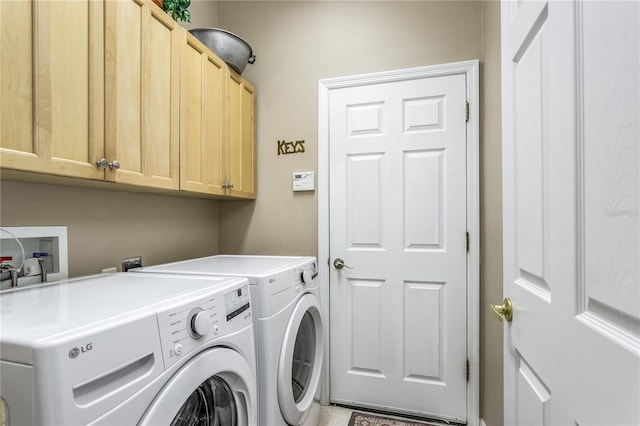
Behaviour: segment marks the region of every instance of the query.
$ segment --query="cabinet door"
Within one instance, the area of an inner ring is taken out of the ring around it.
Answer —
[[[233,71],[229,71],[228,102],[228,130],[229,134],[228,141],[228,170],[227,174],[229,187],[227,194],[234,197],[256,199],[256,190],[255,143],[254,110],[254,89],[252,85]]]
[[[146,0],[105,1],[105,102],[106,106],[105,123],[105,148],[107,160],[112,163],[117,161],[120,168],[107,170],[106,180],[127,184],[166,189],[179,189],[179,50],[186,31],[157,6]]]
[[[218,195],[225,195],[226,161],[225,129],[226,119],[224,107],[226,84],[226,65],[221,59],[214,55],[198,40],[188,33],[183,54],[182,68],[181,113],[180,176],[180,188],[187,191]]]
[[[103,1],[0,1],[0,147],[0,164],[2,168],[93,179],[103,179],[104,171],[96,167],[95,162],[103,157],[103,102],[104,84],[103,61]]]

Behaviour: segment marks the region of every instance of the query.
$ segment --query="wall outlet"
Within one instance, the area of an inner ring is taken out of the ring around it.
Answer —
[[[131,269],[144,266],[142,264],[142,260],[141,256],[133,256],[135,257],[131,257],[122,259],[122,272],[126,272]]]

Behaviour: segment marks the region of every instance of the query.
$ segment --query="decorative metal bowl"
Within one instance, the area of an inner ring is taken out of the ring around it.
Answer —
[[[234,34],[225,30],[214,28],[195,28],[190,31],[193,35],[224,61],[239,74],[242,74],[248,63],[253,64],[256,58],[252,53],[251,46],[241,38]]]

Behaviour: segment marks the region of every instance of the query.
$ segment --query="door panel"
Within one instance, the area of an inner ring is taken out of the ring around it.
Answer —
[[[384,282],[373,280],[355,280],[349,280],[350,291],[349,296],[349,308],[352,320],[351,324],[347,324],[350,345],[349,350],[350,361],[347,365],[350,373],[363,375],[383,377],[384,365],[384,355],[385,339],[386,335],[382,315],[384,308],[384,300],[382,292]]]
[[[442,248],[442,243],[446,240],[443,227],[443,204],[441,199],[443,192],[443,178],[444,149],[434,150],[417,151],[404,153],[404,170],[403,183],[405,196],[403,210],[405,226],[403,230],[404,238],[403,248],[415,250],[431,250],[437,248]]]
[[[168,189],[179,189],[180,63],[181,53],[186,31],[165,13],[141,0],[122,0],[105,2],[105,58],[106,110],[105,149],[108,162],[119,161],[120,169],[106,170],[106,180],[127,184]]]
[[[144,86],[143,108],[144,114],[144,129],[147,134],[148,145],[145,150],[148,156],[148,172],[150,176],[165,177],[172,177],[172,161],[176,160],[172,154],[172,143],[177,142],[171,138],[172,132],[172,126],[179,126],[176,114],[176,120],[171,120],[174,116],[172,109],[177,98],[172,92],[177,91],[179,87],[171,87],[175,80],[171,74],[180,72],[173,65],[175,52],[172,43],[174,31],[173,23],[169,24],[148,14],[147,16],[149,36],[146,42],[148,46],[148,64],[145,68],[146,77],[142,79]]]
[[[513,321],[505,327],[505,424],[638,424],[640,420],[640,365],[639,214],[640,177],[638,167],[640,131],[638,126],[640,89],[638,78],[640,59],[640,6],[634,2],[548,2],[522,3],[504,2],[502,12],[503,56],[503,115],[504,293],[514,301]]]
[[[88,113],[90,100],[86,89],[91,87],[90,81],[89,56],[90,42],[88,21],[90,5],[86,2],[56,2],[49,5],[47,26],[55,36],[45,42],[42,38],[39,42],[42,46],[38,60],[48,63],[49,78],[41,82],[39,89],[49,91],[45,96],[48,113],[47,117],[50,121],[50,128],[43,132],[51,137],[50,146],[51,156],[89,164],[90,145],[85,142],[89,133],[90,122]],[[73,55],[58,56],[63,52],[73,52]],[[68,27],[74,23],[80,23],[72,29]],[[70,106],[77,113],[69,114]],[[82,141],[76,144],[68,143],[71,141]],[[70,58],[79,58],[75,62]],[[45,129],[41,127],[41,132]]]
[[[229,71],[228,76],[227,98],[228,102],[228,141],[227,184],[232,186],[227,186],[227,195],[235,197],[251,199],[256,198],[256,178],[254,97],[255,91],[252,85],[233,71]]]
[[[613,8],[588,4],[582,10],[582,36],[583,54],[580,69],[585,87],[583,113],[584,140],[582,148],[582,186],[590,190],[583,193],[580,207],[584,222],[581,237],[584,243],[583,262],[584,272],[583,297],[579,302],[583,309],[594,314],[620,331],[640,335],[640,323],[637,318],[640,311],[639,260],[638,241],[639,172],[638,163],[638,90],[638,50],[639,46],[638,7],[621,7]]]
[[[199,45],[191,42],[187,35],[187,46],[184,50],[182,75],[186,77],[181,79],[182,87],[182,95],[181,104],[184,105],[181,118],[184,130],[180,152],[181,158],[181,189],[189,189],[193,186],[198,187],[204,182],[205,171],[202,166],[205,149],[206,145],[203,140],[203,122],[205,118],[201,111],[204,105],[203,98],[208,91],[203,89],[204,71],[202,50],[198,49]],[[220,123],[221,119],[215,120],[213,115],[208,121]]]
[[[404,376],[409,380],[439,382],[445,386],[442,367],[445,361],[443,354],[444,345],[443,339],[444,335],[439,328],[444,319],[445,283],[413,282],[404,282],[403,308],[405,325],[404,360]],[[411,355],[417,353],[422,354],[420,358]]]
[[[347,178],[346,185],[348,189],[347,200],[348,221],[347,228],[349,232],[349,247],[353,249],[362,248],[371,248],[383,249],[383,244],[381,230],[381,213],[384,202],[382,190],[382,155],[374,153],[365,155],[359,154],[347,156]]]
[[[183,53],[182,75],[187,77],[181,79],[182,87],[181,98],[181,138],[180,159],[181,189],[196,192],[220,195],[225,195],[224,185],[226,177],[226,154],[225,129],[226,115],[224,114],[225,90],[227,83],[226,66],[222,60],[210,53],[206,46],[190,34],[187,34],[185,47]]]
[[[2,25],[0,31],[0,39],[2,46],[0,53],[0,140],[2,148],[19,152],[32,153],[33,149],[33,45],[34,23],[32,19],[34,4],[30,2],[12,2],[0,2],[0,17]],[[3,165],[7,154],[3,153]]]
[[[342,258],[347,266],[331,271],[330,307],[331,341],[331,401],[464,421],[466,417],[466,245],[466,127],[465,118],[466,82],[463,74],[336,89],[330,93],[330,259]]]
[[[548,287],[545,281],[543,266],[543,248],[545,224],[543,207],[546,193],[542,176],[544,164],[542,156],[543,150],[542,134],[543,130],[541,111],[543,101],[541,95],[543,86],[542,51],[542,35],[538,33],[528,49],[523,53],[515,71],[514,113],[516,122],[521,123],[517,137],[516,159],[518,167],[515,171],[515,179],[517,198],[517,218],[516,222],[518,236],[517,259],[522,285],[539,288],[547,293],[547,299],[550,295]]]
[[[107,156],[119,160],[123,171],[142,173],[142,98],[141,75],[143,67],[142,62],[142,47],[141,38],[143,9],[142,4],[134,1],[123,1],[112,3],[108,2],[104,5],[107,21],[107,33],[106,38],[107,58],[106,63],[107,73],[106,78],[107,115],[113,123],[106,126],[107,144],[114,144],[114,150],[107,149]]]
[[[513,40],[511,44],[503,45],[503,57],[508,56],[509,64],[504,64],[503,74],[511,77],[512,97],[502,108],[513,116],[502,120],[506,128],[513,119],[511,134],[503,136],[503,163],[505,244],[504,251],[505,283],[508,276],[511,284],[508,291],[505,284],[505,296],[511,297],[516,305],[516,316],[526,303],[529,313],[513,320],[523,330],[526,326],[551,328],[550,306],[552,295],[546,268],[549,264],[549,250],[545,250],[545,242],[548,243],[549,189],[545,182],[545,168],[549,167],[548,159],[543,156],[549,149],[548,137],[545,133],[547,124],[544,108],[548,107],[548,70],[545,58],[549,55],[548,6],[545,2],[529,2],[503,9],[503,26],[507,20],[509,24],[503,31]],[[509,355],[505,357],[505,424],[549,424],[549,413],[544,414],[545,402],[554,391],[549,380],[551,365],[542,360],[539,348],[549,344],[548,334],[542,332],[529,336],[519,332],[505,333],[505,349],[510,346]],[[507,145],[509,136],[513,138],[512,145]]]
[[[520,425],[550,425],[550,415],[551,395],[548,388],[526,362],[523,358],[518,357],[518,361],[516,389],[517,400],[516,401],[516,409],[517,415],[515,424]]]
[[[1,95],[0,100],[0,145],[2,150],[1,163],[2,168],[30,171],[89,179],[104,179],[104,172],[96,167],[95,161],[103,156],[104,91],[103,50],[103,3],[95,1],[56,2],[3,2],[0,8],[1,27],[0,72]]]

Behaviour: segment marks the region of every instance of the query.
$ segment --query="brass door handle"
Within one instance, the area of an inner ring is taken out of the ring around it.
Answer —
[[[501,321],[506,320],[507,322],[511,322],[513,317],[513,307],[510,298],[506,297],[504,300],[502,305],[489,305],[497,318]]]

